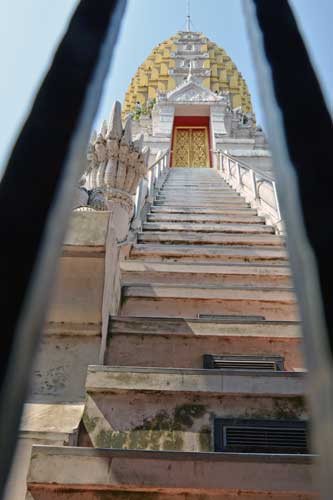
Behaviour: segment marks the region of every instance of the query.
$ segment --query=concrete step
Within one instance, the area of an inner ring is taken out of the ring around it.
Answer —
[[[297,372],[264,372],[221,370],[129,367],[89,366],[86,383],[87,397],[83,422],[86,432],[80,435],[80,446],[89,441],[96,447],[115,448],[125,448],[190,451],[214,451],[214,419],[229,417],[231,400],[233,409],[233,418],[252,418],[260,412],[262,419],[272,419],[281,418],[281,407],[290,418],[298,419],[306,417],[306,409],[303,401],[305,374]],[[130,405],[131,411],[125,411]],[[93,429],[90,422],[94,422]]]
[[[287,287],[291,286],[291,276],[290,269],[285,266],[266,266],[227,264],[213,264],[189,263],[183,262],[179,263],[167,262],[163,263],[157,262],[148,262],[137,260],[125,260],[120,263],[122,282],[159,283],[173,283],[231,285],[271,286],[276,287]]]
[[[209,320],[180,318],[122,317],[110,317],[108,346],[106,353],[105,364],[115,366],[137,366],[185,368],[203,368],[203,354],[234,355],[244,354],[251,355],[278,355],[283,356],[286,370],[291,371],[304,368],[304,361],[300,350],[302,340],[300,324],[296,322],[278,321],[262,321],[248,320],[240,322],[233,320]]]
[[[145,231],[138,234],[138,242],[143,243],[156,242],[160,243],[181,244],[189,245],[193,244],[212,245],[224,245],[239,246],[243,245],[250,246],[254,245],[276,247],[284,246],[284,240],[279,236],[271,234],[239,234],[209,233],[180,231]]]
[[[166,183],[161,186],[160,192],[176,193],[187,192],[215,193],[217,192],[238,193],[226,184],[214,183],[207,184],[201,183],[195,184],[183,182],[181,183]]]
[[[184,190],[183,193],[164,193],[163,191],[159,194],[155,195],[157,200],[168,200],[172,201],[187,200],[196,200],[200,201],[211,200],[217,201],[226,200],[237,200],[242,199],[239,194],[233,192],[215,193],[217,194],[211,193],[207,193],[202,194],[194,193],[188,193],[187,190]]]
[[[169,184],[165,184],[160,190],[160,194],[182,194],[186,190],[186,193],[196,194],[203,195],[230,193],[234,193],[236,192],[229,187],[225,186],[218,186],[218,185],[205,188],[200,186],[195,187],[191,186],[186,186],[186,188],[183,186],[176,186],[178,185],[170,186]]]
[[[185,196],[173,197],[169,197],[157,196],[155,200],[154,204],[167,204],[176,205],[180,203],[186,206],[190,203],[191,205],[198,206],[204,206],[208,204],[213,205],[226,204],[241,205],[245,204],[245,206],[247,205],[244,199],[240,197],[231,196],[217,197],[199,197],[189,196],[183,195]]]
[[[204,187],[209,186],[214,187],[219,186],[226,187],[231,189],[229,185],[220,177],[213,177],[205,179],[195,178],[189,179],[191,178],[173,179],[168,176],[164,185],[167,186],[177,186],[182,187],[184,184],[190,187]]]
[[[270,320],[298,320],[298,311],[295,294],[292,289],[236,286],[222,287],[203,285],[204,286],[178,285],[138,284],[132,283],[123,287],[122,292],[123,302],[120,312],[121,316],[154,316],[187,317],[196,318],[198,314],[217,315],[245,315],[249,316],[258,315]]]
[[[274,227],[262,224],[234,224],[230,223],[226,224],[193,223],[179,222],[145,222],[143,225],[143,229],[149,231],[186,231],[208,233],[237,233],[274,234]]]
[[[172,201],[173,202],[160,200],[154,202],[154,206],[163,206],[182,207],[186,206],[191,208],[194,207],[204,208],[207,207],[213,209],[219,209],[221,210],[225,208],[248,208],[251,206],[247,203],[241,198],[237,200],[227,201],[207,201],[209,200],[199,202],[194,200],[193,201],[189,200]]]
[[[177,180],[173,180],[168,178],[162,187],[174,188],[173,187],[181,189],[182,188],[202,189],[217,188],[232,189],[227,183],[219,179],[209,179],[207,180],[201,179],[188,180],[190,179]]]
[[[265,221],[264,217],[260,217],[256,215],[248,214],[239,214],[241,215],[233,214],[228,215],[212,214],[183,214],[175,213],[177,214],[159,213],[149,213],[147,216],[147,222],[177,222],[208,223],[221,224],[230,223],[263,224]]]
[[[275,371],[257,372],[250,370],[242,370],[238,371],[228,370],[175,368],[118,367],[101,365],[89,365],[86,383],[87,394],[110,393],[114,394],[135,392],[147,399],[148,406],[148,395],[159,394],[175,396],[182,394],[186,395],[190,394],[207,396],[260,397],[302,397],[305,392],[305,374],[300,372]],[[223,412],[229,411],[224,407],[218,416],[227,417]],[[241,414],[234,418],[242,418]],[[261,418],[268,418],[264,414]],[[134,415],[128,415],[129,419]],[[271,414],[271,418],[276,417]]]
[[[188,207],[182,206],[176,207],[169,205],[161,206],[151,205],[151,213],[166,214],[187,214],[192,215],[196,214],[211,215],[227,216],[231,215],[244,216],[257,216],[257,211],[248,207],[242,208],[243,207],[215,209],[202,207]]]
[[[156,244],[135,244],[131,249],[130,257],[136,259],[147,259],[157,261],[170,260],[179,261],[200,261],[208,263],[212,262],[227,263],[225,262],[236,263],[269,264],[285,265],[288,259],[287,253],[284,248],[246,247],[227,247],[208,245],[178,245]]]
[[[140,498],[150,500],[226,500],[287,500],[314,500],[319,498],[311,475],[318,473],[316,458],[310,455],[257,455],[226,453],[158,452],[152,451],[59,447],[35,447],[28,477],[28,489],[33,498],[54,500],[58,498],[64,500],[76,500],[89,497],[93,500],[136,500]]]
[[[6,500],[20,500],[26,498],[26,478],[29,467],[32,446],[36,444],[40,445],[67,446],[76,446],[78,441],[78,431],[84,410],[84,403],[62,403],[54,401],[49,403],[45,402],[32,402],[25,404],[19,432],[16,453],[7,485],[6,496]]]
[[[278,289],[271,287],[233,286],[225,287],[212,285],[208,286],[194,285],[178,285],[140,284],[133,283],[125,285],[123,291],[125,297],[161,298],[190,299],[198,298],[204,300],[234,300],[238,299],[268,302],[274,301],[282,303],[295,303],[295,295],[293,289],[287,288]]]

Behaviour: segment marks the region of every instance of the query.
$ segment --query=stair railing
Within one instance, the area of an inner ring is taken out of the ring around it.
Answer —
[[[155,194],[156,190],[160,189],[168,172],[170,160],[170,149],[160,150],[157,154],[155,161],[148,168],[147,174],[141,181],[138,186],[135,198],[135,220],[140,219],[141,212],[147,203],[151,203]]]
[[[277,234],[284,234],[284,225],[281,216],[275,181],[267,175],[257,172],[247,164],[236,159],[224,152],[220,151],[215,151],[216,159],[216,168],[218,172],[233,189],[243,196],[250,205],[258,211],[258,214],[265,217],[267,223],[274,226]]]

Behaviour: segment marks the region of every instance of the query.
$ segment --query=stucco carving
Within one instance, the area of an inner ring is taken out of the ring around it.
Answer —
[[[146,175],[149,153],[143,146],[143,138],[142,134],[137,140],[132,140],[131,125],[131,118],[127,119],[124,129],[122,125],[120,103],[116,102],[113,107],[109,124],[104,121],[99,134],[94,133],[87,151],[87,168],[85,174],[85,185],[89,198],[86,204],[97,210],[110,210],[117,203],[131,215],[134,207],[133,200],[139,181]]]
[[[173,102],[177,103],[182,102],[186,103],[189,102],[227,102],[227,96],[223,95],[218,95],[208,89],[205,88],[201,85],[195,81],[195,77],[192,74],[192,67],[190,67],[189,75],[186,81],[178,86],[176,89],[166,94],[160,94],[159,99],[161,101]]]

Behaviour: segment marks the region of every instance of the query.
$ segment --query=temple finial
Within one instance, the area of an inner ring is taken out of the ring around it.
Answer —
[[[186,0],[187,15],[186,16],[186,31],[189,32],[191,31],[191,25],[190,27],[191,22],[190,17],[190,0]]]
[[[190,60],[189,65],[189,70],[188,75],[186,81],[187,79],[187,83],[188,82],[192,81],[193,77],[192,72],[193,62],[194,61]]]

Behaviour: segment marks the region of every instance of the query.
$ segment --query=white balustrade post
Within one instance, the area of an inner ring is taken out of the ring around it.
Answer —
[[[230,160],[231,159],[227,158],[227,180],[230,180],[231,176],[231,173]]]
[[[276,185],[275,181],[272,181],[272,185],[275,199],[275,203],[276,207],[278,221],[282,220],[281,219],[281,215],[279,203],[277,192]]]
[[[227,159],[223,153],[221,153],[222,161],[222,170],[225,176],[227,176],[227,170],[226,163]]]
[[[253,199],[256,201],[258,197],[258,194],[256,182],[256,178],[255,173],[253,169],[249,169],[250,179],[251,185],[251,189],[253,193]]]
[[[144,181],[142,179],[139,184],[137,188],[135,202],[135,217],[138,217],[139,215],[140,210],[142,202],[143,188]]]
[[[148,194],[150,198],[152,191],[152,179],[153,181],[152,169],[150,169],[148,173]]]
[[[236,183],[236,188],[241,188],[241,179],[240,166],[238,162],[235,162],[236,170],[236,179],[237,185]]]
[[[223,171],[223,162],[222,153],[223,152],[219,151],[219,162],[218,160],[219,165],[219,169],[222,174]]]

